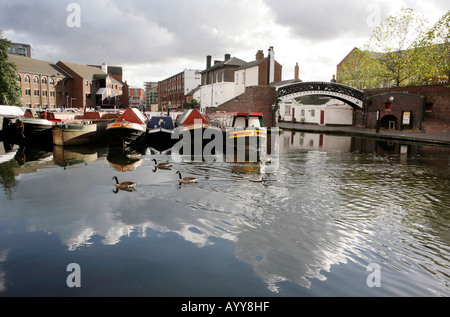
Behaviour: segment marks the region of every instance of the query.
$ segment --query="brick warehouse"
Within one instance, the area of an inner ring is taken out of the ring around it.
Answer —
[[[375,128],[377,119],[377,111],[379,111],[380,127],[399,130],[404,128],[421,130],[423,120],[430,118],[450,122],[450,88],[445,85],[427,85],[423,86],[416,86],[365,90],[364,110],[355,112],[355,125],[370,128]]]

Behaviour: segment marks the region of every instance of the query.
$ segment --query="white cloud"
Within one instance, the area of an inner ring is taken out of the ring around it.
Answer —
[[[158,81],[188,68],[204,69],[206,55],[212,55],[214,59],[222,60],[227,53],[247,61],[254,60],[257,49],[267,51],[270,45],[274,47],[277,61],[283,65],[283,75],[285,79],[293,77],[295,63],[299,62],[301,78],[305,80],[329,80],[335,72],[336,66],[352,48],[362,46],[374,28],[367,21],[378,13],[380,22],[403,6],[410,7],[433,20],[439,18],[449,7],[447,0],[374,0],[370,1],[350,0],[340,1],[318,0],[313,1],[283,0],[150,0],[139,0],[121,1],[115,0],[77,1],[81,9],[81,28],[71,28],[67,26],[67,6],[73,0],[45,0],[31,2],[27,0],[7,0],[0,3],[0,25],[5,37],[13,41],[32,43],[34,57],[55,62],[62,60],[85,64],[106,64],[123,66],[126,81],[140,87],[144,81]]]

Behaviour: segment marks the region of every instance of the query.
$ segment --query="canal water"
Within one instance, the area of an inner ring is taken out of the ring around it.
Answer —
[[[127,159],[110,152],[109,147],[89,148],[9,148],[0,158],[0,296],[270,296],[450,296],[450,148],[341,136],[286,131],[277,138],[277,152],[271,153],[272,161],[267,163],[215,161],[173,161],[171,155],[153,154],[148,149]],[[121,181],[130,180],[137,182],[136,191],[115,191],[113,175]],[[179,185],[177,172],[198,178],[198,183]],[[172,170],[154,169],[153,157],[158,161],[172,161]]]

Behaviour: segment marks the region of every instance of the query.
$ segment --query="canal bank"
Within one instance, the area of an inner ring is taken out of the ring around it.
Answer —
[[[423,123],[423,131],[415,131],[405,130],[401,131],[395,130],[387,130],[381,129],[377,132],[376,130],[353,126],[323,126],[312,124],[285,122],[279,122],[279,128],[305,132],[337,134],[344,135],[361,136],[374,138],[391,139],[409,141],[429,143],[446,146],[450,146],[450,123],[430,119]]]

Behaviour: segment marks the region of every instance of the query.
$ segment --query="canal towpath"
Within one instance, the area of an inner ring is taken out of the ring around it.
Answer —
[[[352,126],[335,126],[327,125],[323,126],[315,124],[311,124],[287,122],[279,122],[279,128],[305,132],[322,133],[361,136],[379,138],[430,143],[450,146],[450,122],[426,118],[422,124],[422,131],[406,130],[392,130],[380,129],[378,132],[374,129],[370,129],[362,127]]]

